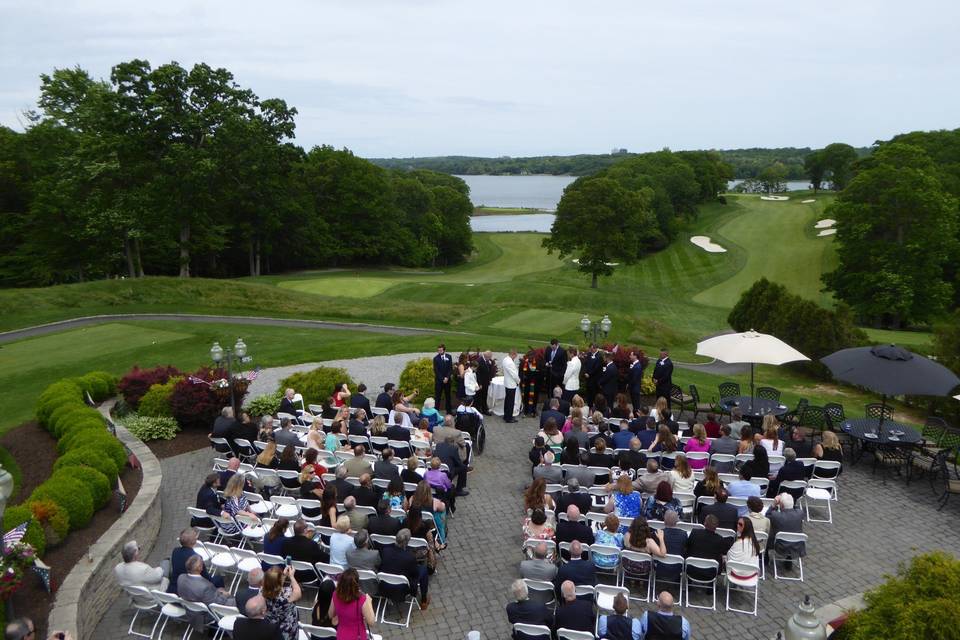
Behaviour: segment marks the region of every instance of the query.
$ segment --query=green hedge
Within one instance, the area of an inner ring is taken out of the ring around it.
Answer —
[[[23,541],[33,546],[36,551],[38,557],[42,555],[46,548],[46,540],[42,526],[38,520],[34,517],[32,512],[28,506],[24,505],[10,506],[5,509],[3,516],[3,528],[5,533],[25,522],[29,522]]]
[[[106,475],[92,466],[78,466],[73,465],[61,467],[52,478],[65,477],[74,482],[82,482],[90,492],[93,502],[94,510],[100,509],[109,502],[111,494],[111,483]]]
[[[283,396],[283,391],[279,390],[271,394],[262,395],[247,401],[244,410],[250,415],[255,418],[267,415],[274,415],[278,411],[281,400]]]
[[[94,446],[85,446],[70,451],[58,458],[53,467],[55,471],[65,468],[84,466],[95,469],[101,473],[108,482],[108,488],[113,486],[118,474],[118,469],[112,460],[102,451]]]
[[[137,411],[139,415],[151,417],[160,417],[173,418],[173,413],[171,403],[171,398],[174,391],[174,386],[183,378],[175,377],[162,384],[155,384],[150,387],[146,394],[141,398]]]
[[[335,386],[340,383],[347,383],[352,393],[356,391],[356,384],[344,368],[319,367],[311,371],[293,374],[281,381],[278,390],[282,394],[286,388],[292,388],[303,396],[305,404],[319,404],[328,405]]]
[[[399,379],[399,388],[406,397],[416,389],[420,391],[414,401],[419,405],[428,397],[432,397],[435,389],[434,381],[433,364],[431,358],[423,358],[412,360],[407,363]]]
[[[94,509],[94,502],[89,487],[85,484],[77,481],[61,471],[56,473],[35,489],[31,495],[28,501],[49,499],[65,510],[68,514],[71,530],[79,529],[88,525],[92,517]]]

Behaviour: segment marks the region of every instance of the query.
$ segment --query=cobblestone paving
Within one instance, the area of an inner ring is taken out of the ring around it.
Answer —
[[[819,606],[872,587],[900,561],[923,551],[960,548],[960,510],[955,503],[938,514],[927,480],[914,481],[909,487],[902,479],[891,479],[885,485],[871,475],[866,461],[843,472],[833,524],[807,524],[805,530],[810,536],[810,555],[804,560],[804,583],[767,580],[761,583],[759,616],[683,608],[682,613],[690,619],[695,639],[772,638],[806,593]],[[432,603],[426,612],[414,611],[409,631],[390,626],[379,629],[386,639],[411,638],[430,640],[462,639],[470,629],[480,629],[484,638],[509,638],[509,629],[504,612],[520,557],[520,494],[530,474],[526,456],[535,427],[530,419],[508,426],[495,418],[489,418],[487,451],[476,459],[476,469],[469,478],[470,496],[460,501],[457,516],[451,520],[449,547],[430,586]],[[191,503],[212,456],[208,449],[163,460],[163,522],[158,542],[149,559],[153,565],[168,555],[177,533],[187,522],[184,506]],[[94,637],[109,640],[124,638],[131,612],[119,601],[106,615]],[[637,614],[642,609],[634,603],[631,610]]]

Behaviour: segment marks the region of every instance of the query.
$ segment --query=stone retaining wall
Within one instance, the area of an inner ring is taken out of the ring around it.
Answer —
[[[118,598],[124,597],[114,578],[113,569],[120,560],[122,546],[131,539],[136,540],[142,549],[141,555],[146,558],[155,542],[160,526],[162,512],[160,500],[162,473],[159,461],[146,445],[121,426],[117,425],[117,437],[138,459],[142,467],[142,484],[135,499],[126,510],[75,565],[59,587],[48,620],[48,630],[67,631],[79,640],[90,640],[98,623],[111,604]],[[100,411],[108,416],[112,401],[101,406]]]

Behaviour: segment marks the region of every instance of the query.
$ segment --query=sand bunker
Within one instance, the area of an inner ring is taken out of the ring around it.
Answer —
[[[809,199],[801,201],[801,203],[806,204],[808,204],[816,202],[816,200],[814,199]]]
[[[817,235],[820,236],[828,236],[836,234],[836,230],[835,228],[831,228],[829,229],[825,229],[820,231]]]
[[[772,195],[768,196],[761,196],[760,199],[767,201],[788,201],[790,197],[786,196],[775,196]]]
[[[689,239],[692,243],[706,251],[712,253],[720,253],[728,251],[725,248],[712,242],[709,236],[694,236]]]
[[[832,219],[823,219],[818,221],[815,225],[815,229],[826,229],[835,226],[836,221]]]

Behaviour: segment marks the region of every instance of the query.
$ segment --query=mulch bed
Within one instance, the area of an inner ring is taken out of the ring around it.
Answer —
[[[51,475],[54,463],[57,458],[56,441],[48,432],[35,422],[29,422],[5,433],[0,440],[0,445],[7,449],[17,462],[22,472],[22,483],[17,493],[7,504],[17,504],[30,495],[33,490]],[[78,562],[92,562],[92,558],[87,558],[88,549],[120,517],[118,500],[115,495],[109,504],[95,513],[89,525],[83,529],[69,532],[63,544],[47,549],[42,561],[52,567],[52,574],[55,585],[59,585]],[[37,637],[46,637],[46,624],[53,597],[46,592],[37,576],[27,576],[23,586],[12,598],[12,604],[17,616],[28,616],[34,621],[37,631]],[[126,466],[120,473],[120,480],[125,489],[129,504],[134,500],[141,486],[142,472]]]
[[[210,442],[208,438],[208,433],[201,429],[193,429],[179,432],[173,440],[156,440],[145,443],[156,456],[160,459],[166,458],[193,451],[210,446]]]

